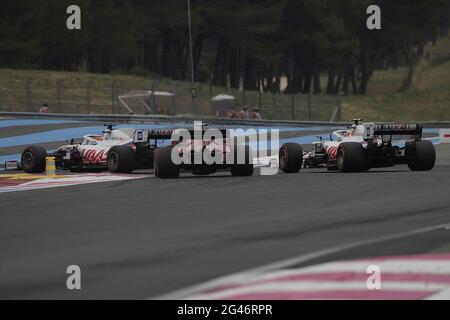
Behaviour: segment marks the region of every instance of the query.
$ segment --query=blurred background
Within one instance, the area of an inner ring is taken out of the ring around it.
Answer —
[[[346,120],[359,117],[374,121],[405,121],[450,120],[450,0],[404,1],[329,0],[325,1],[303,0],[221,0],[104,0],[100,3],[92,0],[14,0],[1,0],[0,5],[0,111],[100,114],[137,114],[202,115],[289,120]],[[73,31],[66,29],[67,7],[76,3],[81,9],[82,30]],[[382,12],[382,30],[367,30],[367,6],[377,4]]]

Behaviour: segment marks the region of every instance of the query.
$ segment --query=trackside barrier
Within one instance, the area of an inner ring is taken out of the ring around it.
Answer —
[[[56,170],[55,157],[46,157],[46,176],[56,176]]]
[[[343,126],[352,124],[347,122],[308,121],[280,120],[260,120],[248,119],[226,118],[207,116],[181,115],[183,116],[155,115],[127,115],[123,114],[107,115],[81,114],[30,113],[28,112],[0,112],[0,117],[35,119],[57,119],[85,121],[121,123],[156,123],[160,122],[164,123],[183,122],[203,121],[204,123],[208,123],[221,125],[225,125],[268,126],[280,125],[281,126],[311,125],[330,126]]]
[[[450,129],[440,129],[440,143],[450,143]]]
[[[107,115],[79,114],[64,114],[17,112],[0,112],[0,117],[32,119],[57,119],[100,122],[111,123],[155,123],[162,122],[166,123],[175,122],[186,122],[190,123],[194,121],[201,121],[212,124],[223,125],[270,126],[299,126],[303,125],[308,126],[347,126],[353,124],[349,122],[306,121],[284,120],[259,120],[247,119],[225,118],[221,118],[209,116],[201,116],[187,115],[179,116],[157,115],[121,115],[123,114]],[[429,128],[450,128],[450,121],[419,121],[423,126]]]

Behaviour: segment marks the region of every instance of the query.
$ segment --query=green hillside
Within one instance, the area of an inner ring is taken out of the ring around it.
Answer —
[[[195,106],[197,114],[210,114],[210,99],[212,95],[226,92],[236,97],[238,106],[247,105],[251,107],[262,106],[264,118],[285,119],[293,119],[292,102],[295,100],[295,120],[329,120],[337,99],[341,100],[343,121],[357,117],[375,121],[395,121],[450,120],[450,35],[434,45],[427,46],[428,59],[422,59],[416,69],[412,88],[404,92],[398,91],[409,71],[405,68],[375,72],[369,84],[367,95],[332,96],[322,95],[311,95],[309,100],[306,95],[296,95],[294,100],[288,95],[259,94],[255,92],[246,92],[244,96],[240,90],[227,90],[221,87],[210,87],[206,84],[200,84]],[[51,110],[55,111],[58,95],[57,84],[59,80],[60,107],[65,113],[112,113],[112,85],[115,80],[119,94],[151,89],[150,77],[117,74],[109,75],[75,72],[0,69],[0,109],[6,111],[37,111],[44,100],[49,103]],[[177,88],[177,114],[192,114],[192,99],[190,93],[191,83],[182,81]],[[173,91],[174,81],[166,79],[158,83],[157,90]],[[161,99],[158,103],[161,113],[170,114],[170,99]],[[146,112],[138,101],[129,101],[139,114]],[[121,114],[127,111],[120,106],[118,110]],[[326,78],[322,77],[322,87],[326,82]],[[87,102],[90,96],[90,106],[88,111]],[[312,110],[307,110],[309,101]]]
[[[412,88],[404,93],[398,91],[406,74],[407,70],[383,71],[376,72],[369,88],[369,93],[365,96],[348,96],[343,99],[343,118],[348,119],[357,116],[367,119],[382,120],[408,120],[412,121],[427,120],[450,120],[450,61],[438,65],[432,66],[430,62],[422,61],[417,68],[416,74]]]

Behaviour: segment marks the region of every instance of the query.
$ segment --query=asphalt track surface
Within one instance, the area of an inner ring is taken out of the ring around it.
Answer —
[[[325,249],[398,234],[425,227],[450,223],[450,165],[439,164],[431,172],[411,172],[404,166],[353,174],[332,173],[321,170],[305,170],[298,174],[284,174],[238,178],[223,174],[205,177],[198,177],[187,174],[176,180],[160,180],[156,178],[0,194],[0,298],[49,299],[113,298],[138,299],[155,297],[225,275],[292,257]],[[444,229],[421,235],[359,247],[318,259],[322,261],[379,255],[450,251],[450,230]],[[68,291],[66,287],[66,267],[74,264],[80,266],[82,271],[82,291]]]
[[[321,170],[304,170],[300,174],[235,178],[223,173],[207,177],[198,177],[187,174],[176,180],[161,180],[153,178],[0,194],[0,298],[47,299],[117,298],[136,299],[157,297],[219,277],[294,257],[386,236],[392,236],[426,227],[450,223],[450,146],[440,144],[437,148],[438,166],[431,172],[410,172],[406,166],[355,174],[332,173]],[[443,228],[437,230],[337,251],[304,262],[300,265],[364,257],[450,251],[450,230]],[[0,129],[0,137],[91,125],[84,123],[20,126]],[[82,269],[82,291],[66,290],[66,267],[75,264]],[[307,130],[300,132],[280,132],[280,138],[319,134],[330,131]],[[20,153],[24,146],[0,147],[0,155]],[[59,141],[40,144],[49,149],[57,148]]]

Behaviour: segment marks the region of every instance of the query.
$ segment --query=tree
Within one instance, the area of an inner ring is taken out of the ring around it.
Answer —
[[[244,90],[261,90],[280,94],[282,76],[287,79],[286,93],[322,93],[321,74],[327,73],[326,93],[365,94],[373,72],[378,68],[405,65],[410,69],[401,90],[406,90],[411,86],[415,68],[421,56],[425,44],[445,34],[449,30],[450,4],[449,0],[396,0],[329,0],[325,1],[309,0],[191,0],[195,80],[238,89],[242,84]],[[128,72],[150,72],[153,76],[177,79],[189,79],[189,40],[186,2],[178,0],[155,1],[141,0],[104,0],[101,5],[93,0],[77,0],[82,10],[82,31],[70,31],[65,28],[66,9],[71,0],[43,0],[38,2],[23,0],[3,0],[0,4],[0,64],[5,67],[77,70],[106,73],[115,71]],[[366,9],[372,3],[382,8],[382,30],[368,30],[366,26]]]

